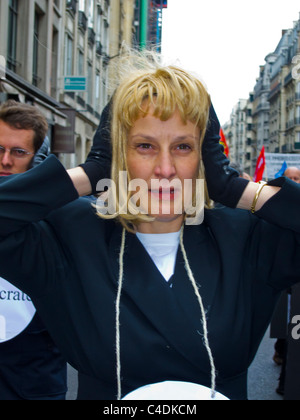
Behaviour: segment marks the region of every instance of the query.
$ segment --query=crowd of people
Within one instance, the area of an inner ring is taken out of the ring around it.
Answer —
[[[219,143],[220,125],[206,89],[194,75],[172,66],[163,67],[145,60],[144,68],[127,72],[102,116],[90,155],[81,166],[67,171],[53,155],[49,156],[48,125],[42,114],[33,106],[12,102],[1,105],[0,113],[0,400],[65,399],[67,389],[66,362],[79,371],[79,399],[120,399],[129,393],[148,384],[166,381],[181,381],[200,384],[211,389],[211,399],[218,393],[235,400],[247,400],[247,372],[270,321],[281,293],[299,282],[300,232],[298,213],[300,199],[300,169],[289,168],[284,177],[259,185],[232,168]],[[127,171],[129,180],[140,178],[148,185],[146,211],[136,214],[124,214],[118,206],[115,214],[108,216],[99,213],[93,199],[99,179],[111,177],[117,183],[120,171]],[[205,216],[202,225],[188,226],[188,215],[175,213],[176,191],[150,190],[152,179],[187,180],[205,179]],[[167,199],[171,204],[169,214],[162,212],[162,202]],[[154,202],[158,205],[158,214],[150,213]]]
[[[284,396],[285,392],[286,373],[288,354],[288,338],[290,322],[292,318],[291,305],[291,301],[292,289],[289,289],[283,293],[276,309],[270,326],[271,328],[271,332],[270,337],[276,340],[274,347],[274,354],[272,358],[276,365],[281,366],[281,372],[278,380],[279,382],[276,391],[279,395]],[[298,184],[300,184],[300,170],[298,167],[290,166],[285,171],[283,175]],[[231,163],[231,167],[235,168],[238,172],[240,177],[247,179],[251,178],[249,174],[247,174],[239,164]],[[300,384],[299,386],[299,397],[300,395]]]

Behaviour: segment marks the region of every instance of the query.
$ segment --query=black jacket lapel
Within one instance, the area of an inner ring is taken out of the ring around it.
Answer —
[[[175,272],[173,279],[173,288],[171,289],[136,236],[131,234],[126,234],[126,246],[124,258],[124,276],[123,293],[127,294],[142,313],[144,313],[150,322],[171,345],[187,359],[198,367],[203,365],[203,357],[207,357],[202,338],[202,319],[200,307],[184,266],[182,254],[179,247],[177,258]],[[184,243],[188,242],[186,249],[195,278],[201,285],[200,292],[203,298],[205,308],[208,308],[214,293],[217,277],[210,272],[210,279],[207,278],[207,263],[202,270],[201,261],[202,257],[206,260],[210,248],[205,228],[190,242],[196,236],[190,234],[190,229],[199,229],[199,227],[190,227],[185,233]],[[115,280],[118,280],[119,266],[119,256],[121,237],[121,229],[117,229],[111,242],[111,252],[112,262],[114,266]]]
[[[217,257],[218,253],[212,236],[208,227],[204,224],[198,227],[185,227],[184,240],[184,244],[190,267],[199,290],[206,312],[208,320],[209,318],[209,311],[215,295],[219,277],[221,273],[221,263]],[[178,305],[180,305],[196,329],[198,328],[202,318],[199,307],[199,303],[189,278],[186,271],[184,259],[180,249],[177,259],[176,268],[173,281],[174,293],[177,299]]]

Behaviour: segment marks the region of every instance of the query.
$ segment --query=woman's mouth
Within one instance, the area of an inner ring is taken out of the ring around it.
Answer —
[[[178,195],[178,191],[173,187],[167,188],[162,188],[162,187],[158,189],[150,189],[149,192],[151,195],[153,197],[160,200],[161,201],[174,201],[177,195]]]

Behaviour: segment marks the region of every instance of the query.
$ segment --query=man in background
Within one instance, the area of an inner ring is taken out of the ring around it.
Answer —
[[[29,296],[12,286],[7,280],[0,278],[0,400],[64,400],[67,389],[67,365],[42,323]],[[18,103],[14,101],[10,101],[0,106],[0,176],[13,176],[27,171],[47,155],[48,148],[47,139],[48,124],[44,116],[33,106]]]
[[[300,184],[300,169],[299,169],[296,167],[290,167],[285,171],[284,176],[285,176],[290,179],[299,184]]]

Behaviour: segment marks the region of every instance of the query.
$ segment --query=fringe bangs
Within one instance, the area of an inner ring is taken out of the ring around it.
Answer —
[[[210,103],[210,98],[204,87],[200,81],[186,73],[178,67],[171,66],[169,67],[161,67],[154,71],[146,73],[139,71],[134,72],[119,88],[114,98],[115,107],[114,105],[115,114],[118,118],[118,122],[125,124],[127,131],[131,128],[136,120],[141,116],[143,117],[147,115],[151,106],[154,108],[154,116],[161,119],[162,121],[166,121],[173,116],[176,110],[179,110],[181,117],[184,122],[191,121],[200,127],[201,131],[205,131],[208,118]]]

